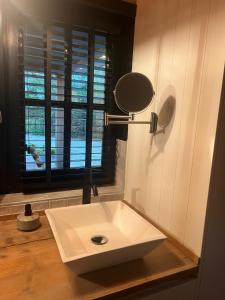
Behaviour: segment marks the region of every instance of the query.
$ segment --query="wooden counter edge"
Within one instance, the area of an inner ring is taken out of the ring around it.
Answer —
[[[148,290],[148,295],[151,294],[156,293],[164,289],[172,287],[197,278],[199,266],[194,264],[191,266],[189,266],[179,271],[174,270],[173,272],[171,271],[165,272],[169,274],[158,274],[154,276],[156,278],[151,278],[150,280],[146,280],[146,282],[142,283],[115,291],[111,291],[103,296],[99,294],[94,295],[92,299],[105,300],[110,300],[117,299],[115,300],[124,299],[121,297],[130,296],[137,294],[144,293]]]

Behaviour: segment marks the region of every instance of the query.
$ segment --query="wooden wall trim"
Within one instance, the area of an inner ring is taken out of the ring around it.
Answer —
[[[205,228],[204,233],[202,255],[202,261],[200,267],[200,278],[197,299],[201,300],[224,299],[225,297],[224,273],[225,267],[225,204],[224,198],[225,192],[225,146],[225,70],[224,72],[223,85],[222,89],[216,136],[211,175],[208,199]]]
[[[4,142],[6,138],[6,109],[5,88],[5,79],[4,74],[5,66],[5,62],[4,55],[5,57],[4,40],[4,32],[5,24],[3,16],[3,2],[4,1],[0,0],[0,68],[1,72],[0,81],[0,109],[2,121],[2,123],[0,123],[0,173],[0,193],[2,193],[6,192],[6,174],[7,170],[6,166],[7,156],[7,150],[6,143]]]

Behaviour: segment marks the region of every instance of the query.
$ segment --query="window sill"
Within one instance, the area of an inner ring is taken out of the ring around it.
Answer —
[[[31,203],[34,211],[37,210],[43,210],[48,208],[68,206],[82,204],[82,189],[75,189],[73,190],[61,191],[44,193],[34,194],[27,194],[19,193],[0,195],[0,215],[7,215],[18,214],[24,210],[24,204]],[[117,200],[123,200],[123,191],[121,187],[114,185],[116,186],[99,187],[99,197],[93,198],[92,196],[92,202],[104,201]]]

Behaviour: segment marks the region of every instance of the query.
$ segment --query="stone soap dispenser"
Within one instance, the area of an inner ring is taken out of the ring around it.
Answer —
[[[39,214],[37,213],[32,213],[32,211],[31,204],[26,204],[24,213],[21,214],[17,216],[17,229],[23,231],[31,231],[37,229],[40,225]]]

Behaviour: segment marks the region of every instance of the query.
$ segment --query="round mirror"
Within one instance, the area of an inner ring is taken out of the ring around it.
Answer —
[[[123,111],[127,113],[137,113],[142,111],[148,107],[152,100],[154,93],[153,87],[151,81],[144,75],[140,73],[133,72],[123,75],[118,81],[116,85],[114,93],[117,106]]]

